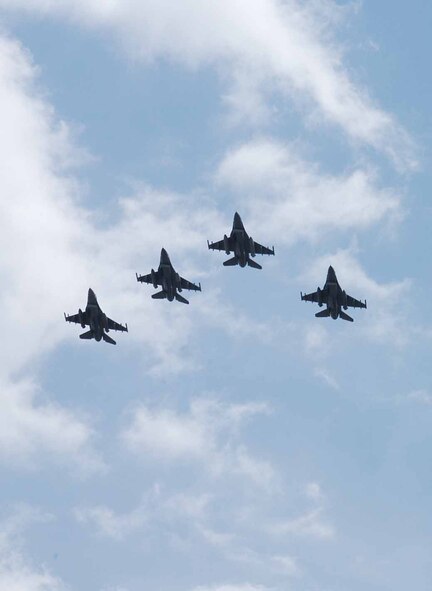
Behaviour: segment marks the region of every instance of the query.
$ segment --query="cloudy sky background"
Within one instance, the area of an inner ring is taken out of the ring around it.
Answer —
[[[14,591],[343,591],[429,589],[432,581],[431,474],[432,381],[429,368],[432,353],[430,199],[431,86],[429,68],[431,7],[424,2],[334,2],[330,0],[181,0],[0,0],[0,273],[3,345],[0,351],[0,590]],[[239,210],[251,236],[276,248],[276,257],[263,259],[263,270],[223,268],[224,253],[207,252],[206,239],[219,240],[230,228],[234,211]],[[349,294],[368,301],[368,311],[354,311],[355,324],[314,318],[315,307],[301,303],[299,293],[322,285],[330,262]],[[136,284],[135,275],[156,266],[163,245],[183,277],[203,283],[203,292],[190,296],[190,306],[150,300],[151,287]],[[62,315],[84,306],[89,285],[96,291],[102,308],[115,320],[129,323],[130,333],[118,335],[118,347],[78,340],[80,328],[65,324]]]

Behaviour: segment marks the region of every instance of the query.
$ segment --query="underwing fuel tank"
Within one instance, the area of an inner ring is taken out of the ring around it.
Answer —
[[[347,295],[345,290],[343,290],[342,293],[342,305],[345,311],[346,310],[348,309],[347,300]]]
[[[78,313],[79,317],[79,320],[82,328],[84,329],[86,326],[85,322],[84,321],[83,313],[81,309],[80,308]]]
[[[322,291],[318,286],[317,291],[317,296],[318,304],[321,308],[323,304],[322,299]]]
[[[153,285],[154,288],[157,289],[158,285],[157,283],[156,274],[154,270],[155,269],[151,269],[151,278]]]
[[[255,257],[256,253],[255,252],[255,245],[254,241],[252,237],[250,237],[249,240],[250,252],[252,257]]]
[[[229,255],[230,253],[229,243],[229,239],[228,239],[227,235],[224,235],[224,246],[226,254]]]

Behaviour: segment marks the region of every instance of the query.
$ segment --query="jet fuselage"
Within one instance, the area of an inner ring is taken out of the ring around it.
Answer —
[[[161,274],[161,283],[162,289],[166,292],[168,301],[174,301],[177,291],[181,291],[181,284],[180,279],[173,267],[168,254],[165,249],[162,249],[159,270]]]
[[[323,289],[327,291],[328,295],[327,304],[327,308],[329,311],[331,317],[335,320],[339,318],[341,311],[343,306],[346,310],[346,294],[341,288],[336,277],[334,269],[330,265],[328,272],[327,279],[325,285]]]
[[[103,337],[104,330],[109,333],[106,316],[102,311],[99,306],[96,296],[92,289],[89,289],[87,306],[86,307],[86,313],[89,324],[90,329],[94,334],[95,340],[99,342]]]
[[[242,221],[239,214],[235,213],[234,219],[233,226],[230,237],[234,239],[234,254],[238,259],[240,267],[245,267],[248,263],[250,251],[250,239],[245,229]]]

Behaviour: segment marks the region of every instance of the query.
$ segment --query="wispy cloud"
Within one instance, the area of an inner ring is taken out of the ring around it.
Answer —
[[[361,168],[339,175],[330,175],[320,170],[318,166],[301,158],[298,147],[292,144],[285,144],[266,139],[258,139],[241,145],[227,153],[219,165],[216,180],[223,186],[227,186],[234,191],[235,199],[260,228],[261,235],[278,236],[278,242],[291,245],[300,240],[323,241],[330,232],[363,231],[380,222],[390,223],[401,219],[402,214],[400,196],[396,191],[380,187],[374,170]]]
[[[245,477],[260,487],[271,490],[275,486],[276,478],[273,467],[267,462],[253,457],[244,445],[237,441],[238,427],[249,417],[268,412],[268,407],[263,404],[251,403],[226,405],[213,399],[195,399],[187,412],[179,412],[162,408],[150,408],[141,404],[134,412],[131,422],[123,431],[121,436],[127,448],[139,456],[158,458],[166,461],[199,462],[216,477],[228,474]]]
[[[127,2],[114,1],[101,3],[97,0],[45,0],[0,0],[0,7],[9,10],[58,16],[86,26],[109,31],[133,59],[146,63],[162,57],[190,68],[216,66],[229,86],[223,90],[224,100],[235,112],[238,118],[259,125],[268,118],[271,111],[271,97],[276,94],[292,101],[314,121],[335,123],[352,139],[368,144],[385,153],[401,167],[414,167],[416,162],[412,140],[392,115],[376,106],[366,91],[353,82],[342,52],[336,40],[337,26],[350,11],[329,0],[307,3],[296,0],[223,0],[204,4],[198,0],[188,0],[174,5],[166,0],[131,1]]]
[[[11,591],[67,591],[66,585],[57,577],[49,572],[46,568],[36,567],[29,561],[25,555],[21,538],[22,534],[34,523],[41,523],[51,519],[51,516],[43,513],[37,509],[26,505],[22,505],[17,507],[9,516],[0,523],[0,589]]]

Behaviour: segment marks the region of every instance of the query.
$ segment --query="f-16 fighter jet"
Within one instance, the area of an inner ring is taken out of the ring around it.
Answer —
[[[128,331],[127,325],[123,326],[107,317],[98,304],[96,296],[92,289],[89,289],[87,305],[85,311],[79,309],[78,314],[68,316],[64,315],[67,322],[80,324],[83,329],[89,325],[90,330],[80,335],[81,339],[94,339],[99,342],[102,338],[105,342],[116,345],[116,342],[110,337],[106,333],[111,330],[120,331]]]
[[[258,269],[262,269],[261,265],[250,259],[257,254],[275,255],[274,247],[271,249],[263,246],[255,241],[247,234],[240,216],[236,211],[234,218],[233,225],[230,236],[224,235],[223,240],[216,242],[208,242],[208,249],[223,251],[228,255],[233,251],[234,257],[225,261],[222,265],[229,266],[239,265],[242,267],[249,266]]]
[[[358,300],[348,295],[341,288],[338,282],[334,269],[330,265],[328,272],[326,282],[322,290],[318,287],[316,292],[305,295],[301,293],[301,298],[303,301],[316,302],[321,308],[324,304],[328,307],[324,310],[315,314],[316,317],[331,317],[336,320],[339,317],[347,321],[353,322],[353,318],[346,314],[342,309],[347,310],[348,307],[357,308],[367,308],[367,303]]]
[[[152,299],[167,299],[172,302],[175,299],[180,302],[186,304],[190,302],[179,294],[183,289],[197,291],[201,291],[201,284],[197,285],[186,280],[177,273],[173,267],[168,254],[166,250],[162,247],[159,266],[157,271],[153,270],[147,275],[136,276],[138,282],[152,284],[156,290],[158,286],[162,286],[162,290],[152,295]]]

